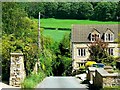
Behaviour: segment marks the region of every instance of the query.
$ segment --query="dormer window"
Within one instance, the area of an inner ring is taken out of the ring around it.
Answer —
[[[99,37],[100,39],[100,35],[98,31],[96,30],[94,30],[91,34],[91,41],[96,41]]]
[[[109,42],[114,41],[114,34],[111,30],[107,30],[105,34],[105,40],[103,41]]]

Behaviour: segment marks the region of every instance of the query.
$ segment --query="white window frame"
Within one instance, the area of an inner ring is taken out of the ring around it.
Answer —
[[[114,41],[114,34],[110,34],[111,38],[110,36],[110,41]]]
[[[95,35],[97,35],[98,38],[100,38],[100,34],[99,33],[97,34],[92,34],[91,32],[91,41],[96,41],[96,39]],[[93,36],[94,36],[94,37],[93,38]]]
[[[109,42],[113,42],[114,40],[114,33],[110,32],[112,33],[107,33],[106,31],[105,36],[105,40],[103,41]]]
[[[108,54],[110,55],[114,55],[114,48],[108,48]]]
[[[85,57],[86,55],[86,49],[84,48],[78,48],[77,51],[77,55],[81,57]]]

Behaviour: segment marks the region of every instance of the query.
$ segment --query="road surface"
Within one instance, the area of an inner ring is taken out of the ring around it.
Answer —
[[[52,77],[47,77],[39,84],[38,84],[37,88],[80,88],[85,90],[89,90],[86,88],[88,88],[86,84],[79,84],[82,82],[80,80],[74,77],[54,77],[50,76]]]

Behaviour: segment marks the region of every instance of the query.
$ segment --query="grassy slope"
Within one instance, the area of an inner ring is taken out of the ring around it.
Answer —
[[[66,33],[70,33],[70,31],[65,31],[67,30],[63,31],[65,30],[52,30],[46,29],[48,30],[44,30],[43,33],[45,36],[49,36],[50,37],[54,39],[52,40],[59,41],[60,41]]]
[[[60,28],[71,28],[72,26],[72,24],[118,24],[118,22],[109,22],[111,21],[107,22],[94,21],[86,20],[77,20],[63,19],[59,19],[50,18],[46,19],[41,19],[41,22],[40,20],[42,28],[44,26],[45,27]],[[52,40],[59,41],[60,41],[65,34],[66,33],[70,33],[70,31],[66,31],[65,29],[65,31],[61,30],[52,30],[46,29],[48,30],[45,29],[43,33],[45,36],[50,36],[50,37],[54,39]],[[38,19],[32,19],[35,21],[38,23]]]
[[[60,28],[71,28],[72,24],[118,24],[118,22],[110,22],[112,21],[106,22],[97,21],[83,20],[77,20],[63,19],[59,19],[49,18],[47,19],[41,19],[41,26],[47,27]],[[36,20],[35,18],[34,20],[38,22],[37,18]]]

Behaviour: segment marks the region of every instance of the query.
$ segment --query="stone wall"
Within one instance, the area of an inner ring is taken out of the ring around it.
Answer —
[[[10,79],[9,83],[11,86],[20,87],[21,85],[21,83],[24,79],[26,75],[25,73],[24,64],[24,60],[23,53],[11,53],[11,60],[10,73],[10,77],[9,81]]]
[[[92,84],[96,87],[102,88],[106,87],[119,86],[120,86],[120,74],[118,73],[108,73],[107,70],[106,70],[103,68],[88,67],[87,74],[87,79],[90,83],[91,84]]]
[[[119,86],[120,84],[120,75],[117,73],[109,73],[105,70],[102,68],[98,69],[96,69],[95,73],[95,77],[93,81],[94,86],[100,87],[104,87],[102,88],[106,87]]]
[[[111,75],[109,76],[103,77],[103,87],[110,86],[110,87],[115,86],[120,86],[120,77],[116,75]]]
[[[87,72],[87,80],[90,81],[91,85],[93,82],[91,81],[93,81],[95,70],[98,68],[92,67],[88,67]]]

